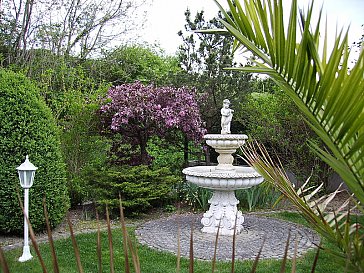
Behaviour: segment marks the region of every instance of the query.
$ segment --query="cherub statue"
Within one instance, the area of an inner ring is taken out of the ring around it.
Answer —
[[[229,108],[230,102],[227,98],[223,102],[223,107],[221,110],[221,116],[222,114],[221,121],[221,134],[229,134],[231,133],[230,128],[230,126],[234,110],[233,110]]]

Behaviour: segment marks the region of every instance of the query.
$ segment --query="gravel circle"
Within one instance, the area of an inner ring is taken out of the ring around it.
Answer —
[[[300,225],[278,219],[250,214],[245,215],[244,229],[240,234],[236,236],[235,259],[245,260],[255,258],[264,240],[264,244],[260,259],[282,259],[284,255],[288,234],[290,234],[290,240],[288,252],[288,257],[293,257],[297,239],[297,256],[300,256],[319,244],[320,238],[315,232],[310,229]],[[152,220],[141,225],[136,230],[136,234],[140,243],[148,246],[154,249],[171,252],[176,254],[178,246],[178,227],[180,227],[180,240],[181,256],[185,257],[189,256],[191,230],[193,224],[193,238],[194,256],[199,259],[206,260],[212,260],[214,253],[216,235],[201,232],[202,225],[200,221],[202,214],[183,214]],[[230,260],[232,254],[233,236],[219,235],[217,249],[217,260]]]

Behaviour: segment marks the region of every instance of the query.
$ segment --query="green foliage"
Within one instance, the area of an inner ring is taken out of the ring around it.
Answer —
[[[91,91],[85,94],[77,90],[64,92],[63,103],[66,115],[61,119],[58,120],[59,126],[63,129],[61,134],[62,138],[62,151],[67,165],[68,187],[71,199],[71,204],[74,205],[86,200],[88,195],[85,181],[82,170],[91,166],[99,166],[106,164],[108,154],[110,147],[109,140],[99,135],[98,127],[99,123],[97,112],[100,106],[100,96],[106,92],[102,89]]]
[[[144,165],[138,166],[128,166],[114,167],[104,170],[91,169],[87,171],[88,181],[90,189],[90,196],[99,202],[107,204],[118,211],[119,205],[119,192],[121,195],[123,205],[126,209],[126,213],[135,215],[141,212],[144,212],[150,208],[162,206],[175,198],[173,187],[180,182],[179,178],[171,174],[167,168],[153,169]]]
[[[277,84],[294,102],[304,116],[310,126],[325,144],[329,151],[322,148],[314,142],[310,142],[310,146],[316,154],[339,174],[360,202],[364,203],[364,159],[363,155],[364,145],[364,101],[363,97],[364,83],[363,73],[364,59],[364,51],[361,51],[356,63],[350,68],[350,50],[348,44],[348,32],[341,31],[336,35],[330,52],[327,46],[327,33],[322,34],[320,30],[321,22],[321,13],[315,23],[312,19],[313,3],[306,12],[298,9],[297,1],[292,1],[291,10],[288,22],[283,22],[287,17],[283,16],[283,1],[272,1],[266,0],[264,5],[258,1],[250,5],[244,1],[245,11],[238,0],[233,1],[227,0],[231,12],[225,11],[220,4],[216,1],[225,17],[221,22],[227,30],[221,30],[234,36],[236,49],[244,46],[256,56],[253,67],[245,67],[234,69],[244,72],[254,72],[268,74]],[[285,25],[289,26],[286,31]]]
[[[192,183],[184,183],[183,187],[181,192],[183,197],[182,200],[183,201],[187,202],[188,205],[192,207],[193,210],[201,210],[205,211],[209,209],[209,205],[208,201],[212,196],[212,192],[211,190],[200,187]]]
[[[246,99],[241,105],[241,110],[237,116],[237,120],[241,122],[247,130],[245,132],[250,138],[255,139],[264,144],[270,154],[276,154],[280,159],[283,165],[286,169],[291,171],[300,179],[308,177],[312,172],[323,181],[327,176],[328,166],[318,158],[318,157],[312,150],[308,149],[307,140],[320,144],[320,140],[306,123],[291,99],[281,91],[277,91],[273,93],[253,93],[248,95]]]
[[[99,121],[97,113],[100,107],[101,99],[105,96],[108,85],[98,78],[91,78],[90,71],[92,68],[91,61],[87,62],[83,62],[77,58],[58,56],[51,52],[43,49],[34,50],[33,62],[26,68],[28,76],[36,81],[41,93],[47,104],[51,109],[54,116],[61,131],[61,144],[64,159],[67,166],[67,183],[72,205],[77,204],[87,199],[87,191],[85,187],[85,182],[82,176],[82,169],[93,164],[99,165],[105,163],[107,154],[109,147],[108,143],[109,141],[99,135]]]
[[[97,96],[104,96],[107,90],[107,86],[103,80],[99,78],[91,76],[90,68],[88,63],[75,58],[59,56],[55,56],[48,52],[48,53],[43,59],[41,55],[37,56],[34,62],[28,67],[27,71],[28,77],[36,81],[47,104],[51,109],[57,121],[63,121],[63,119],[67,119],[73,110],[73,102],[79,104],[83,100],[85,104],[95,104]]]
[[[175,175],[181,175],[181,173],[184,163],[183,153],[182,140],[172,144],[167,141],[157,137],[153,137],[148,143],[147,148],[148,152],[153,159],[152,164],[152,168],[155,169],[166,167],[170,169]],[[182,134],[177,134],[180,135]]]
[[[171,84],[171,81],[180,71],[177,58],[166,56],[157,48],[147,47],[134,45],[136,46],[128,46],[120,47],[105,53],[101,61],[102,66],[102,70],[105,76],[105,80],[114,84],[112,85],[119,85],[125,83],[131,83],[137,80],[145,84],[153,83],[158,86]]]
[[[35,230],[42,230],[45,226],[42,202],[44,196],[46,199],[51,225],[56,226],[63,218],[69,206],[69,202],[66,185],[65,167],[62,156],[60,146],[59,133],[52,114],[38,94],[38,88],[22,75],[0,69],[0,167],[0,232],[21,232],[23,228],[23,215],[18,202],[17,191],[22,197],[22,192],[15,168],[20,165],[28,154],[32,163],[39,168],[36,173],[33,186],[30,190],[30,205],[29,210],[30,220]]]
[[[197,12],[193,18],[189,9],[185,11],[185,31],[179,31],[178,35],[180,36],[183,42],[179,48],[178,55],[181,67],[185,70],[185,74],[181,74],[180,84],[187,85],[192,85],[204,96],[201,104],[203,120],[206,122],[206,128],[209,133],[215,133],[220,132],[220,114],[219,110],[222,106],[222,101],[227,98],[231,101],[232,105],[237,105],[245,96],[253,90],[253,74],[247,73],[243,74],[224,69],[227,67],[236,66],[233,59],[233,40],[231,36],[214,35],[208,35],[195,32],[195,30],[214,28],[222,26],[219,20],[222,18],[220,13],[215,17],[206,21],[203,11]],[[237,112],[240,110],[235,108]]]
[[[268,184],[267,183],[263,183],[256,186],[247,189],[237,190],[235,193],[236,197],[239,201],[239,207],[243,209],[247,209],[250,211],[257,209],[268,209],[272,207],[279,197],[280,193]]]

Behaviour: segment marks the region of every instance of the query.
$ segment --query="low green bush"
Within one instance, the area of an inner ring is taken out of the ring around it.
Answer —
[[[119,192],[127,215],[136,215],[153,207],[160,207],[175,199],[176,195],[174,190],[174,186],[180,183],[180,178],[171,174],[167,168],[153,169],[145,165],[135,166],[129,166],[126,165],[118,167],[111,167],[108,169],[91,169],[87,170],[88,184],[90,193],[89,196],[101,204],[108,204],[113,211],[119,214]]]
[[[23,229],[23,215],[18,201],[17,192],[23,199],[23,191],[20,185],[16,169],[25,159],[27,153],[32,163],[39,168],[36,173],[33,186],[29,192],[30,196],[29,215],[33,228],[37,231],[44,229],[45,223],[42,201],[45,196],[51,225],[55,226],[60,223],[69,207],[69,202],[66,181],[65,165],[61,154],[59,134],[55,121],[50,110],[39,96],[37,88],[25,76],[1,69],[0,74],[0,188],[0,233],[20,233]]]

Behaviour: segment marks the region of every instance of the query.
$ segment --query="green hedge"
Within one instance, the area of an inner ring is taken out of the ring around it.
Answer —
[[[175,199],[176,195],[173,189],[177,184],[181,182],[179,177],[172,175],[168,168],[153,169],[146,165],[134,166],[125,166],[115,167],[105,170],[89,170],[88,175],[89,181],[90,197],[95,200],[100,204],[108,204],[118,216],[119,214],[119,192],[127,215],[136,215],[153,207],[160,207]]]
[[[35,231],[43,230],[45,226],[43,211],[42,198],[46,198],[51,225],[55,226],[60,223],[69,207],[69,200],[66,185],[65,167],[60,148],[60,141],[57,127],[50,110],[39,96],[36,87],[25,76],[1,69],[0,74],[0,171],[0,233],[20,233],[23,229],[23,216],[19,204],[17,195],[18,191],[23,201],[23,191],[20,185],[16,169],[25,159],[28,153],[31,162],[39,168],[36,173],[33,186],[29,192],[30,203],[29,208],[29,217]]]

